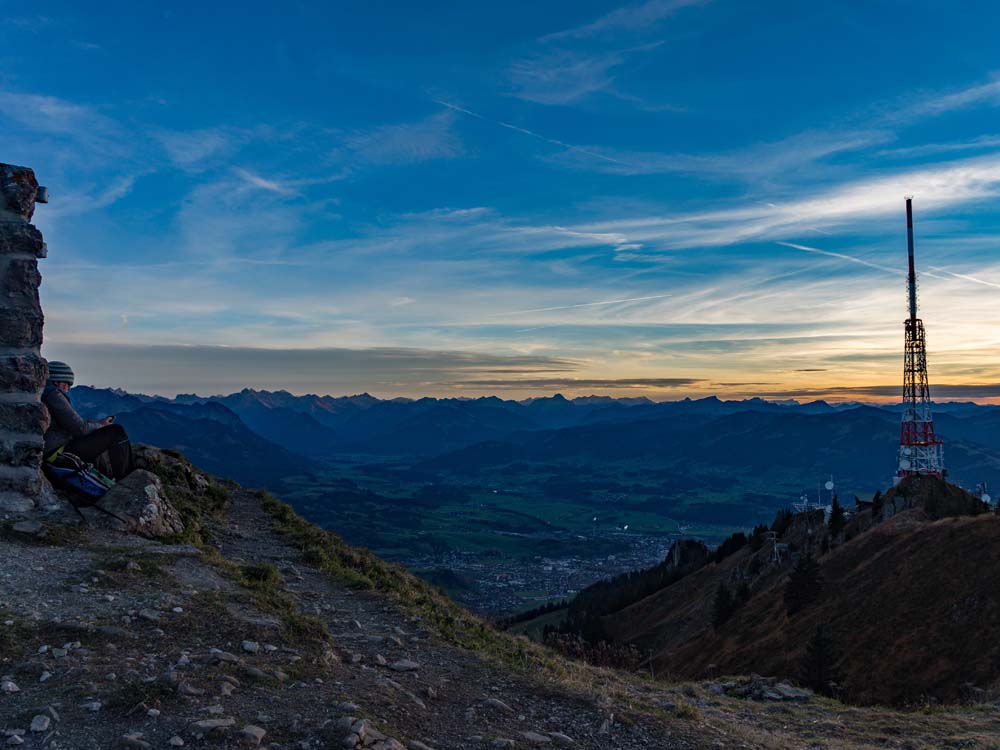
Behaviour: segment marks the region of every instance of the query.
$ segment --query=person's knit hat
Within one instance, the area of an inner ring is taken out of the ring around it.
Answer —
[[[68,364],[60,361],[48,361],[49,377],[49,381],[56,383],[65,382],[72,386],[74,382],[74,372]]]

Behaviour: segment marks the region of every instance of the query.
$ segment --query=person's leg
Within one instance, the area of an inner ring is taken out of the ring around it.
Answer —
[[[101,428],[81,437],[75,438],[66,445],[66,450],[78,456],[85,461],[91,463],[97,461],[98,457],[106,453],[111,469],[111,477],[119,480],[133,469],[131,448],[127,434],[121,425],[112,424]]]

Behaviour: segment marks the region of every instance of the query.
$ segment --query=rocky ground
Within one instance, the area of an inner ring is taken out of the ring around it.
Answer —
[[[202,747],[451,749],[555,747],[598,748],[1000,748],[1000,706],[906,713],[850,708],[772,679],[760,690],[741,690],[734,680],[676,685],[572,665],[523,641],[483,630],[474,649],[456,644],[468,642],[466,617],[442,600],[399,588],[404,575],[368,587],[375,571],[331,573],[331,558],[314,546],[322,536],[261,495],[230,486],[226,493],[181,463],[157,467],[187,529],[164,542],[112,528],[79,528],[71,514],[55,513],[40,519],[5,519],[0,540],[0,743],[29,748]],[[165,518],[164,531],[176,531],[176,517],[149,509],[150,493],[143,489],[146,531]]]

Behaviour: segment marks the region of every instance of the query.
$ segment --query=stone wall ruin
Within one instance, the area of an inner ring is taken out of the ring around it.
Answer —
[[[39,187],[32,169],[0,163],[0,512],[24,512],[33,509],[43,493],[44,481],[40,471],[43,448],[43,436],[48,424],[48,413],[39,399],[47,377],[47,363],[41,356],[43,317],[38,292],[41,280],[37,260],[46,256],[46,247],[40,231],[31,223],[36,201],[44,202],[45,189]]]

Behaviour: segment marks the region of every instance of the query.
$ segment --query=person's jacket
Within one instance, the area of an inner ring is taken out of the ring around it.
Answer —
[[[83,419],[76,411],[67,396],[53,384],[49,383],[45,386],[42,396],[42,401],[47,408],[50,416],[50,424],[44,436],[44,455],[49,456],[54,452],[68,443],[74,438],[88,434],[102,426],[102,422]]]

